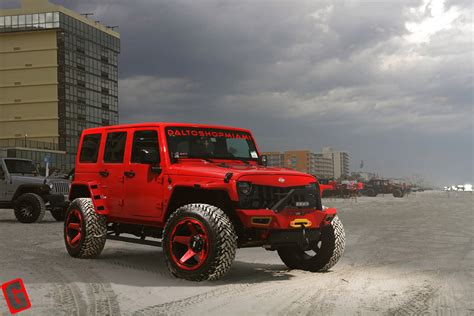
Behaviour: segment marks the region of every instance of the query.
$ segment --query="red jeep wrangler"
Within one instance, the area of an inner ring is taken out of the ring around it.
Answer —
[[[260,155],[250,131],[238,128],[189,124],[155,123],[144,123],[86,129],[81,137],[70,196],[71,203],[66,215],[64,233],[66,249],[72,257],[91,258],[99,255],[108,239],[162,246],[168,268],[175,276],[194,281],[219,279],[230,269],[237,248],[262,246],[268,250],[276,250],[283,261],[290,268],[311,271],[326,271],[340,259],[344,249],[344,231],[335,209],[324,207],[321,203],[319,184],[313,176],[286,169],[266,167],[266,157]]]

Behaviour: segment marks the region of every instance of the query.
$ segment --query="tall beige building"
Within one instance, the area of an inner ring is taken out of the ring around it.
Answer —
[[[333,175],[333,164],[332,159],[326,158],[321,154],[317,154],[307,150],[296,150],[294,151],[286,151],[282,153],[278,152],[263,152],[267,157],[268,165],[278,167],[288,168],[314,175],[319,178],[331,178]]]
[[[349,153],[341,151],[336,151],[331,147],[323,147],[321,156],[322,155],[324,158],[331,159],[333,163],[333,178],[337,178],[336,179],[349,176]]]
[[[61,6],[51,4],[44,0],[21,0],[21,8],[0,11],[0,154],[32,159],[42,164],[46,155],[54,166],[65,171],[73,167],[80,133],[85,128],[118,123],[118,70],[117,60],[120,48],[119,33]]]

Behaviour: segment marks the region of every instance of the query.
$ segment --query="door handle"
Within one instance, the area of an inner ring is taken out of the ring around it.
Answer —
[[[127,178],[133,178],[135,176],[135,172],[133,171],[125,171],[124,174]]]
[[[106,170],[101,170],[103,171],[99,171],[99,174],[103,177],[107,177],[109,176],[109,172]]]

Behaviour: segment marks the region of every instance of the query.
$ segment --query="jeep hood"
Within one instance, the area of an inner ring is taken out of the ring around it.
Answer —
[[[227,163],[223,164],[217,163],[181,163],[172,165],[169,170],[171,175],[176,175],[200,178],[213,178],[223,182],[224,177],[229,173],[233,173],[231,180],[242,181],[248,181],[257,184],[262,184],[280,186],[304,185],[315,180],[314,176],[300,172],[284,168],[268,167],[257,165],[249,165],[234,163]]]
[[[22,184],[44,184],[45,178],[41,176],[25,176],[18,174],[12,174],[11,176],[11,180],[15,182],[18,182]]]

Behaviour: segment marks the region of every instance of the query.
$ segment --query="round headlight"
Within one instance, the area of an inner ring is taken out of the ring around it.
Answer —
[[[54,187],[52,183],[48,183],[49,188],[52,190]]]
[[[237,187],[239,191],[239,192],[245,195],[246,195],[250,194],[252,190],[252,186],[251,183],[247,182],[239,182],[237,183]]]

